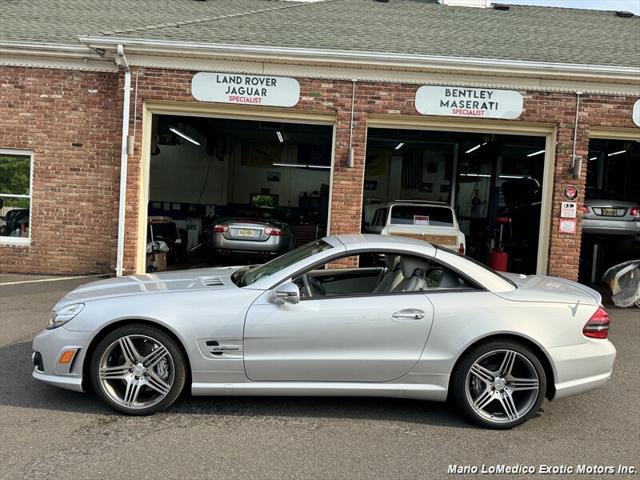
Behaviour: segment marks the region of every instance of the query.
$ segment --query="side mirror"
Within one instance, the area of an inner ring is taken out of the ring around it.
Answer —
[[[300,299],[300,292],[298,286],[292,282],[289,281],[277,287],[274,293],[273,298],[273,302],[279,304],[290,303],[295,304],[299,303]]]

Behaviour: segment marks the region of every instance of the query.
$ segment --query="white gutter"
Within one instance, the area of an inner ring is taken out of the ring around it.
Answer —
[[[640,67],[575,64],[499,59],[392,53],[283,47],[201,43],[112,37],[78,36],[80,41],[96,48],[112,48],[120,44],[126,44],[129,52],[164,54],[178,53],[183,54],[242,56],[250,56],[278,58],[289,58],[294,57],[305,60],[312,60],[333,63],[337,61],[362,64],[370,66],[390,67],[408,65],[420,67],[463,68],[494,69],[507,71],[516,70],[543,75],[551,75],[560,73],[590,75],[598,76],[602,75],[627,77],[640,76]]]
[[[98,56],[95,52],[86,45],[68,44],[44,43],[22,42],[0,41],[0,48],[23,50],[43,51],[47,51],[71,53],[77,53],[86,56],[91,54]]]
[[[124,243],[125,233],[126,199],[128,156],[129,125],[131,74],[130,68],[124,53],[124,48],[120,43],[117,48],[116,64],[123,67],[124,73],[124,84],[121,145],[120,188],[119,204],[117,248],[116,269],[116,276],[122,276],[123,272]]]

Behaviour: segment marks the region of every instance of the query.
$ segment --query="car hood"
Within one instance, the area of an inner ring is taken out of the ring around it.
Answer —
[[[128,276],[97,281],[80,286],[63,297],[58,306],[104,298],[174,291],[209,290],[225,290],[238,288],[231,280],[231,274],[241,267],[210,268],[187,270],[139,275]]]
[[[508,273],[500,273],[504,276],[511,280],[516,284],[517,288],[513,291],[497,294],[505,299],[526,302],[541,302],[574,304],[579,303],[583,305],[600,305],[602,301],[601,295],[596,291],[584,285],[568,280],[556,277],[533,275],[524,275]]]

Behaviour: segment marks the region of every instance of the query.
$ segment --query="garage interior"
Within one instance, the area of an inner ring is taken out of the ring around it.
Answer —
[[[395,200],[416,200],[446,203],[454,207],[461,229],[466,236],[466,254],[486,264],[492,251],[503,251],[508,253],[508,271],[527,274],[536,273],[545,157],[545,137],[419,130],[370,128],[368,134],[363,201],[363,232],[367,229],[376,206]],[[503,223],[505,218],[511,219],[509,223]]]
[[[147,271],[217,265],[242,262],[257,263],[253,255],[221,255],[214,247],[214,229],[219,221],[239,215],[243,217],[275,217],[294,232],[291,248],[326,235],[327,228],[333,132],[333,126],[218,118],[166,115],[154,115],[152,121],[147,240]]]
[[[585,216],[593,205],[604,205],[603,201],[613,207],[629,207],[633,205],[640,206],[640,142],[610,139],[591,139],[589,145],[585,199]],[[607,269],[623,262],[640,258],[640,236],[619,231],[615,224],[625,220],[623,216],[619,221],[614,217],[608,217],[612,227],[603,229],[596,232],[591,231],[583,224],[579,279],[583,283],[596,284],[600,282]],[[596,217],[601,216],[607,218],[605,211],[596,210]]]

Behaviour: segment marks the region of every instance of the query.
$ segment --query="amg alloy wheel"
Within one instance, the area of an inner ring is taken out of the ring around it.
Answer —
[[[528,348],[515,342],[494,342],[477,347],[466,353],[454,375],[453,384],[455,400],[464,413],[477,423],[483,426],[499,429],[506,429],[525,422],[537,412],[544,398],[546,390],[546,378],[544,370],[537,357]]]
[[[121,412],[137,415],[147,415],[166,408],[173,403],[182,390],[185,380],[185,367],[181,352],[173,339],[160,330],[146,325],[130,325],[116,329],[107,335],[98,345],[94,353],[91,364],[91,378],[95,389],[108,404]]]

